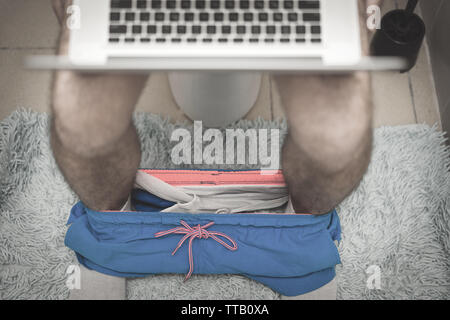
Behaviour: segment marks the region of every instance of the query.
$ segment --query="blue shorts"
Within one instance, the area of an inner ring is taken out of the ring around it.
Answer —
[[[111,211],[93,211],[80,202],[73,206],[68,223],[70,226],[66,234],[65,245],[75,251],[79,262],[86,267],[107,274],[122,277],[143,277],[148,275],[173,273],[180,274],[239,274],[260,282],[285,296],[295,296],[315,290],[331,281],[335,275],[335,265],[341,262],[334,240],[340,240],[340,224],[336,210],[324,215],[264,213],[203,214],[159,212],[174,203],[137,189],[132,195],[132,201],[138,211],[125,212]]]

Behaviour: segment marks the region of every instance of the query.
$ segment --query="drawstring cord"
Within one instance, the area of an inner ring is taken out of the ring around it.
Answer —
[[[178,244],[172,253],[173,256],[182,245],[189,237],[189,271],[184,280],[185,281],[189,279],[193,271],[193,262],[192,243],[195,238],[204,239],[212,238],[213,239],[228,249],[232,251],[237,250],[237,244],[232,238],[225,234],[220,232],[214,231],[207,231],[206,229],[214,224],[214,222],[210,222],[202,226],[199,224],[196,226],[192,227],[184,221],[180,219],[180,223],[185,227],[178,227],[163,231],[158,232],[154,235],[156,238],[161,237],[172,234],[186,234],[178,243]],[[232,245],[228,244],[219,238],[218,236],[222,237],[228,240]]]

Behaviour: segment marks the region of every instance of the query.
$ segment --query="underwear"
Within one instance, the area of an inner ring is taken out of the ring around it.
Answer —
[[[281,170],[272,175],[261,175],[259,170],[241,171],[194,170],[139,170],[136,177],[136,184],[131,196],[131,204],[135,211],[93,211],[80,202],[72,208],[68,223],[70,226],[66,234],[65,245],[75,251],[79,264],[102,273],[122,277],[141,277],[157,274],[186,274],[186,280],[193,274],[239,274],[262,283],[277,292],[287,296],[295,296],[315,290],[331,281],[335,276],[335,267],[341,261],[334,241],[339,241],[341,232],[339,219],[335,210],[327,214],[319,216],[309,214],[277,213],[272,212],[287,203],[289,198]]]

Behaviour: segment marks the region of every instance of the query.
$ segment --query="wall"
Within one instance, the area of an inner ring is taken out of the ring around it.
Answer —
[[[444,130],[450,133],[450,0],[422,0],[420,4],[423,18],[427,27],[427,39],[430,50],[430,54],[435,82],[436,89],[439,102],[442,125]]]

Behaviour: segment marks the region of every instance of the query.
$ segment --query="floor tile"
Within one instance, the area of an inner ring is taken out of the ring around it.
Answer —
[[[449,139],[447,142],[448,145],[450,145],[450,99],[442,109],[441,119],[443,119],[442,122],[443,131],[447,132],[447,136]]]
[[[410,124],[416,123],[416,119],[409,85],[409,79],[408,74],[402,74],[394,72],[374,72],[372,75],[372,83],[374,110],[374,127]]]
[[[440,130],[442,127],[439,112],[439,107],[437,99],[435,86],[430,64],[428,52],[428,47],[425,43],[420,52],[416,66],[410,71],[410,81],[413,98],[413,102],[418,123],[424,123],[432,126],[432,125],[436,124]]]
[[[49,111],[49,103],[51,76],[51,72],[33,71],[23,69],[23,60],[26,55],[33,54],[48,54],[53,51],[47,49],[43,50],[34,50],[0,50],[0,64],[1,68],[0,77],[0,119],[3,119],[19,107],[23,107],[30,108],[36,111],[45,112]]]
[[[389,11],[392,10],[396,9],[398,6],[398,1],[396,0],[384,0],[381,9],[382,9],[381,11],[382,15],[383,15]]]
[[[59,30],[59,26],[56,18],[52,10],[50,0],[0,0],[0,48],[54,48]]]

